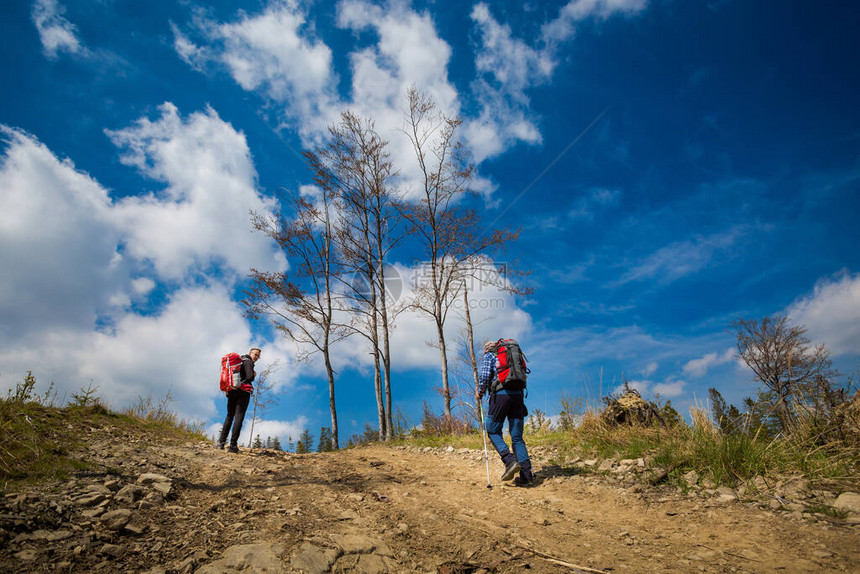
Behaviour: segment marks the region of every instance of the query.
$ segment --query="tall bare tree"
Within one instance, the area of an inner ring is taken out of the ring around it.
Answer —
[[[416,288],[413,307],[429,316],[434,323],[440,358],[444,416],[451,417],[451,394],[449,381],[447,347],[444,330],[449,311],[462,286],[459,263],[473,247],[464,241],[464,230],[475,227],[476,214],[457,204],[468,191],[474,168],[468,163],[461,145],[455,137],[461,121],[438,111],[435,103],[429,96],[412,87],[407,93],[406,125],[404,129],[414,151],[420,175],[418,200],[403,204],[403,214],[420,240],[424,250],[425,268]]]
[[[252,282],[244,300],[247,315],[252,318],[269,317],[275,327],[286,336],[300,345],[301,353],[296,359],[304,360],[317,351],[322,354],[328,379],[333,448],[338,448],[338,428],[335,395],[335,374],[331,360],[331,344],[349,335],[343,325],[336,322],[336,314],[342,303],[333,287],[342,271],[334,250],[331,184],[326,171],[315,154],[307,152],[305,156],[316,177],[319,193],[317,197],[307,197],[297,192],[285,193],[284,202],[293,209],[289,219],[279,212],[273,219],[253,212],[252,219],[254,228],[272,238],[285,253],[293,266],[292,275],[252,269],[250,275]]]
[[[338,199],[339,211],[337,241],[344,265],[353,273],[353,279],[347,292],[356,304],[352,307],[356,320],[353,324],[357,332],[367,338],[370,343],[374,364],[374,387],[376,395],[380,437],[390,439],[393,432],[392,407],[390,335],[393,319],[391,312],[392,295],[389,293],[386,260],[389,253],[401,238],[394,195],[390,183],[395,174],[388,152],[388,143],[379,136],[371,120],[361,118],[348,111],[342,114],[340,123],[330,128],[331,141],[319,154],[329,173],[333,191]]]
[[[786,316],[777,316],[750,320],[738,319],[731,324],[737,335],[737,347],[741,357],[757,378],[774,396],[773,407],[783,432],[791,431],[794,422],[797,408],[801,406],[813,395],[830,389],[829,380],[837,374],[832,368],[828,350],[823,344],[811,346],[804,327],[790,325]]]

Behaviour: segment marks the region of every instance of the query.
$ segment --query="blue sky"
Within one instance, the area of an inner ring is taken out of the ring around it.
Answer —
[[[408,185],[412,162],[401,132],[404,89],[414,85],[432,95],[441,109],[464,120],[459,133],[477,168],[472,203],[488,226],[521,227],[521,238],[495,261],[530,269],[534,296],[517,299],[486,287],[474,295],[477,338],[518,337],[532,363],[529,405],[556,415],[562,393],[595,403],[626,378],[649,398],[670,399],[683,415],[715,385],[733,403],[756,393],[751,374],[736,361],[730,321],[783,313],[807,327],[811,340],[827,344],[842,372],[856,374],[860,345],[860,132],[859,17],[852,2],[581,0],[546,2],[269,1],[159,2],[148,6],[116,0],[17,0],[0,6],[3,87],[0,91],[0,245],[0,385],[9,389],[30,369],[44,385],[53,380],[62,398],[92,383],[112,407],[123,408],[150,394],[156,401],[169,391],[179,414],[217,428],[225,405],[215,383],[220,355],[262,346],[261,367],[275,360],[282,366],[270,376],[280,403],[266,412],[254,432],[284,438],[329,425],[327,387],[319,361],[296,362],[296,346],[244,318],[238,302],[250,267],[286,270],[290,265],[266,238],[251,232],[247,212],[274,213],[278,189],[305,190],[314,183],[299,154],[324,143],[328,128],[346,108],[374,119]],[[415,424],[425,400],[440,411],[438,359],[431,322],[406,313],[393,334],[394,405]],[[356,339],[337,350],[337,395],[342,442],[376,420],[368,355]],[[389,261],[407,281],[421,262],[407,243]],[[462,324],[455,315],[448,327],[452,346],[460,345]]]

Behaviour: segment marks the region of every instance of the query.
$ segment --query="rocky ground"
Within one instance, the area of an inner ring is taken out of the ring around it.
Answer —
[[[662,480],[662,472],[644,460],[579,460],[564,468],[549,464],[550,452],[533,452],[540,478],[536,487],[518,488],[497,481],[503,467],[491,457],[492,489],[488,489],[483,452],[463,449],[371,446],[331,453],[298,455],[268,451],[225,452],[206,442],[143,435],[138,429],[102,426],[88,430],[88,449],[74,454],[92,465],[66,482],[7,489],[0,505],[0,572],[143,572],[147,573],[322,572],[765,572],[860,572],[860,520],[859,495],[812,488],[807,481],[786,479],[775,484],[759,483],[754,490],[716,488],[691,473],[688,488],[681,489]]]

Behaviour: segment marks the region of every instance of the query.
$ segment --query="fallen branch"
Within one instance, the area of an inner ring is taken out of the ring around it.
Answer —
[[[522,545],[517,545],[518,547],[534,554],[539,557],[552,563],[573,569],[577,569],[586,572],[598,574],[609,574],[604,570],[594,569],[587,567],[570,563],[544,553]]]

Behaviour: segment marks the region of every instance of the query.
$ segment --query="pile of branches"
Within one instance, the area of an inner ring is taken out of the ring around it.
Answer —
[[[656,406],[644,400],[636,389],[625,387],[623,393],[618,396],[607,396],[602,399],[606,405],[602,417],[605,423],[612,426],[632,425],[643,426],[667,426]]]

